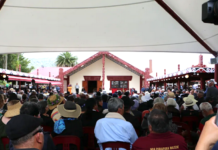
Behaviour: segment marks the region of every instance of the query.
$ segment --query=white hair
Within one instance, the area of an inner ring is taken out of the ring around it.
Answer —
[[[210,103],[206,102],[202,102],[200,105],[200,110],[203,110],[207,111],[212,110],[212,105]]]

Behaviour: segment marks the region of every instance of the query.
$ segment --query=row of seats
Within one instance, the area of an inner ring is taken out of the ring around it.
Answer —
[[[70,144],[72,144],[76,146],[77,148],[77,150],[80,150],[80,138],[75,136],[56,136],[58,137],[54,137],[53,140],[54,144],[57,145],[61,144],[63,148],[63,150],[70,150]],[[123,148],[127,150],[130,150],[130,143],[120,142],[106,142],[108,143],[103,143],[102,146],[104,150],[107,148],[112,148],[112,150],[118,150],[119,148]],[[6,137],[5,137],[1,138],[1,139],[4,145],[4,150],[6,150],[6,147],[9,143],[9,139]],[[99,150],[99,148],[91,147],[93,148],[88,147],[84,149],[89,150],[87,149],[95,150]]]

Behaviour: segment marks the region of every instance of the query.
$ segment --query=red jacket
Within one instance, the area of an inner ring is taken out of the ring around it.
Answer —
[[[165,132],[167,133],[162,133],[158,134],[154,133],[150,133],[149,135],[145,137],[141,137],[136,140],[132,147],[132,150],[163,150],[161,149],[166,150],[187,150],[187,145],[183,137],[177,134],[175,134],[171,132]]]

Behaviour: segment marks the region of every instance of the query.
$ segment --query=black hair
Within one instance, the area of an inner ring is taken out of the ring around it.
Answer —
[[[172,91],[171,88],[167,88],[167,90]]]
[[[97,103],[97,104],[102,101],[102,98],[100,96],[96,96],[95,99]]]
[[[74,96],[71,95],[67,97],[67,101],[71,101],[74,102],[75,98],[74,100]]]
[[[44,98],[43,94],[39,94],[38,97],[38,99],[43,99]]]
[[[152,110],[148,118],[149,123],[152,127],[152,131],[153,131],[157,133],[164,133],[169,131],[169,120],[167,115],[164,111],[156,109]]]
[[[96,96],[101,96],[101,94],[102,93],[98,92],[97,91]]]
[[[107,102],[108,100],[108,96],[105,94],[103,94],[102,97],[103,102]]]
[[[125,92],[124,95],[128,97],[129,97],[130,92],[129,94],[129,92]]]
[[[39,109],[37,103],[31,102],[27,102],[23,104],[20,110],[20,114],[27,114],[33,116],[38,116],[39,112]]]
[[[194,106],[188,106],[187,105],[186,110],[194,110],[193,107]]]
[[[38,101],[38,99],[36,98],[32,98],[28,100],[31,102],[37,103]]]
[[[92,112],[95,105],[97,105],[97,103],[95,99],[94,98],[90,98],[88,99],[87,99],[85,103],[86,107],[86,109],[85,116],[86,120],[91,120],[92,118]]]
[[[44,114],[46,112],[47,102],[48,101],[41,101],[37,103],[39,110],[40,114]]]
[[[130,101],[130,98],[126,96],[124,96],[120,99],[122,99],[124,103],[124,111],[128,111],[129,110],[131,106],[129,105],[125,105],[126,102]]]

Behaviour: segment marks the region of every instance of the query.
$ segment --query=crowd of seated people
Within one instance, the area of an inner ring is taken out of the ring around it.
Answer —
[[[38,150],[62,150],[64,145],[60,143],[56,144],[55,139],[60,137],[73,136],[78,137],[80,144],[80,149],[94,149],[89,147],[90,139],[88,134],[84,132],[86,127],[90,127],[95,137],[94,144],[95,148],[103,150],[104,143],[111,142],[122,142],[129,143],[130,149],[149,149],[147,150],[163,149],[188,150],[190,141],[194,146],[198,143],[199,138],[204,131],[204,127],[207,121],[211,119],[215,114],[218,94],[218,90],[211,85],[215,84],[210,81],[207,91],[209,95],[200,89],[194,90],[174,90],[169,88],[165,91],[164,89],[153,89],[145,88],[138,94],[135,90],[131,95],[128,91],[124,92],[118,91],[114,93],[107,93],[107,91],[97,92],[90,94],[81,92],[80,94],[72,93],[66,93],[63,95],[55,90],[42,89],[36,92],[35,90],[18,91],[11,89],[4,91],[0,91],[0,138],[7,137],[10,141],[7,149],[14,150],[34,148]],[[70,150],[78,150],[77,145],[70,143]],[[0,139],[0,149],[4,149],[4,144]],[[180,130],[183,123],[187,126]]]

